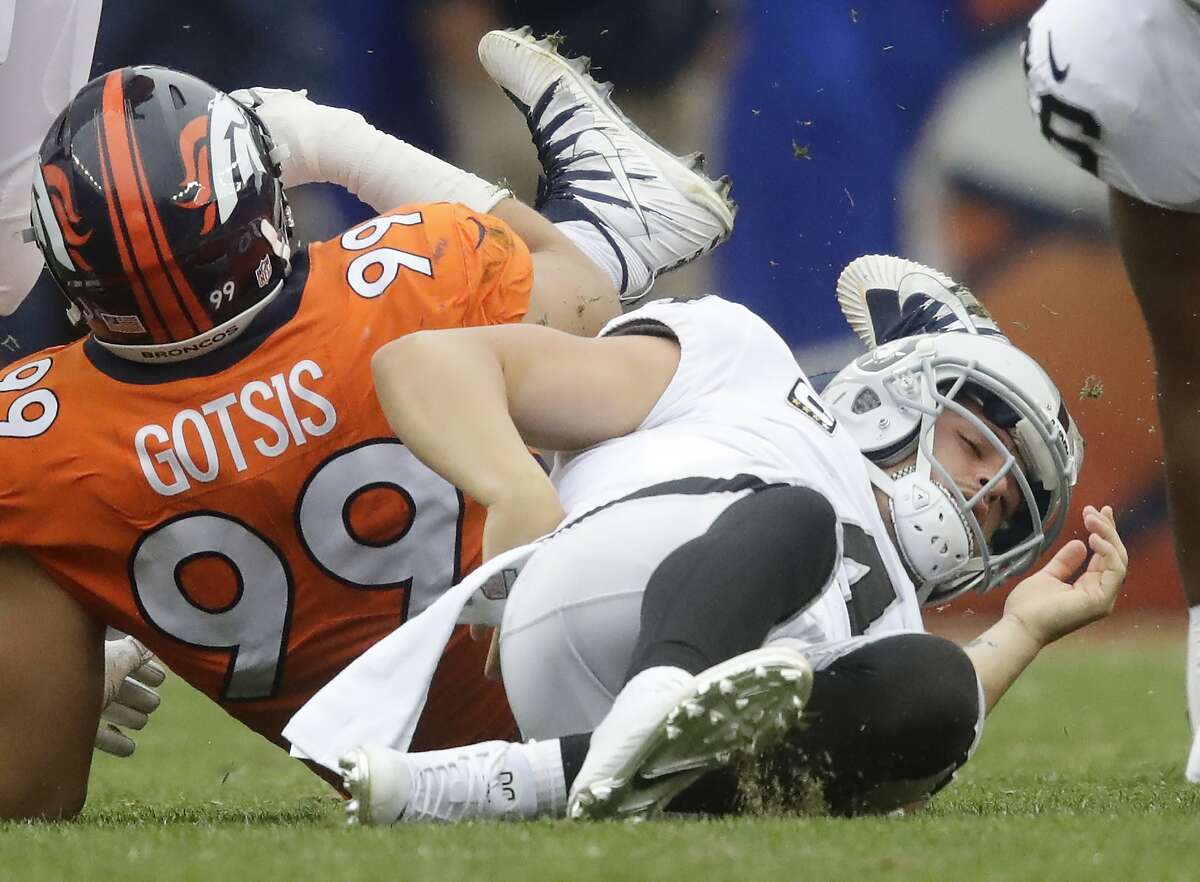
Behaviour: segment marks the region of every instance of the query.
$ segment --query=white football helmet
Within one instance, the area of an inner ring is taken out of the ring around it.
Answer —
[[[922,604],[942,604],[972,587],[982,592],[1030,568],[1061,531],[1083,457],[1084,442],[1054,383],[1035,361],[1001,337],[944,333],[903,338],[880,346],[840,371],[822,392],[823,401],[848,431],[868,460],[873,483],[889,497],[892,524],[902,558],[913,576]],[[1003,456],[1003,466],[969,499],[933,453],[933,433],[938,416],[947,409],[971,421]],[[1023,500],[1022,509],[996,532],[989,547],[973,509],[1007,475],[1013,476]],[[1008,431],[1018,451],[1015,457],[987,423],[960,402],[974,399],[991,423]],[[916,451],[916,463],[890,473],[886,471]]]

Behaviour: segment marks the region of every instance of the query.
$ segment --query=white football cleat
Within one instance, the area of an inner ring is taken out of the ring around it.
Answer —
[[[568,798],[568,817],[576,819],[642,818],[666,806],[676,795],[708,771],[731,763],[738,753],[755,754],[779,740],[798,721],[812,688],[812,670],[804,656],[790,647],[770,646],[745,653],[693,676],[677,668],[651,668],[635,676],[618,695],[611,710],[592,735],[591,746]]]
[[[379,826],[436,821],[449,822],[473,819],[499,819],[533,817],[537,815],[537,797],[530,772],[509,769],[509,748],[516,746],[508,742],[492,741],[447,750],[407,753],[384,747],[365,746],[354,749],[339,760],[344,785],[352,798],[346,803],[347,825]]]
[[[700,171],[704,158],[699,152],[680,158],[662,148],[628,119],[611,100],[612,83],[597,83],[588,73],[588,58],[564,59],[547,39],[534,40],[528,28],[487,32],[479,44],[479,59],[490,76],[525,114],[545,175],[539,186],[537,208],[550,199],[573,198],[627,244],[645,264],[652,277],[694,259],[730,237],[737,207],[729,197],[729,178],[712,181]],[[622,299],[634,299],[649,289],[648,285]]]
[[[838,302],[849,324],[870,350],[881,343],[918,334],[955,330],[978,334],[1003,335],[988,311],[969,290],[944,273],[910,260],[888,255],[865,255],[850,262],[841,273],[837,283]]]

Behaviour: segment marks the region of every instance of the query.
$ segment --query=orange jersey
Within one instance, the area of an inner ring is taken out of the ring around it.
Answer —
[[[124,361],[90,340],[40,353],[0,373],[0,545],[22,548],[100,621],[140,638],[177,673],[251,728],[280,744],[283,725],[303,703],[364,650],[428,604],[480,562],[484,511],[414,458],[393,436],[374,395],[370,357],[380,345],[416,330],[517,322],[528,308],[533,266],[526,247],[500,220],[442,203],[404,207],[299,253],[282,292],[235,341],[200,358],[148,366]],[[481,677],[484,648],[458,633],[443,659],[415,745],[419,749],[511,735],[512,724],[501,690]]]

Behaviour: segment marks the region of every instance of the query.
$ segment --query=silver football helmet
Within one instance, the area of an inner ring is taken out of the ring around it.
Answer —
[[[902,556],[924,605],[942,604],[971,588],[982,592],[1030,568],[1061,532],[1083,457],[1084,441],[1051,379],[1034,360],[1002,338],[961,333],[944,333],[907,337],[879,346],[840,371],[821,394],[826,405],[849,432],[868,460],[873,483],[888,497],[892,526]],[[933,452],[934,425],[943,411],[953,411],[972,423],[1004,458],[1000,469],[968,499]],[[973,508],[1009,474],[1019,488],[1023,505],[993,536],[989,547]],[[987,422],[1008,431],[1017,450],[1015,457]],[[969,398],[982,408],[986,421],[962,403]],[[902,469],[893,468],[916,452],[915,462]]]

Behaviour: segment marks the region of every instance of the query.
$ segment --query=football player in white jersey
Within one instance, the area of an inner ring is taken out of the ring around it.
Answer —
[[[531,744],[490,743],[424,755],[362,747],[343,759],[351,820],[365,823],[562,813],[575,817],[640,816],[662,807],[740,749],[757,753],[781,737],[836,812],[885,811],[926,800],[968,759],[985,715],[1044,645],[1110,612],[1128,564],[1109,509],[1084,508],[1087,543],[1075,539],[1010,594],[1002,620],[965,649],[923,632],[919,608],[971,589],[986,590],[1029,569],[1061,529],[1083,454],[1082,441],[1055,386],[1036,363],[1007,342],[970,296],[937,272],[895,258],[867,257],[846,268],[840,288],[846,315],[873,351],[846,367],[818,397],[780,337],[748,310],[714,296],[686,302],[658,301],[611,321],[597,340],[574,339],[540,327],[419,333],[380,349],[374,360],[377,393],[396,433],[420,459],[488,506],[483,553],[489,558],[541,537],[513,585],[498,636],[501,666],[516,719]],[[513,92],[520,104],[535,106],[541,89],[589,89],[587,75],[554,54],[515,46],[525,76]],[[690,807],[729,808],[728,782],[709,777],[681,797]],[[549,478],[527,456],[526,444],[560,452]],[[631,206],[615,201],[592,209],[615,226]],[[809,726],[793,726],[811,693]]]
[[[1176,554],[1189,607],[1187,666],[1188,711],[1194,735],[1186,771],[1188,780],[1200,784],[1200,493],[1200,450],[1194,442],[1200,431],[1200,360],[1195,343],[1200,334],[1200,143],[1200,4],[1186,0],[1048,0],[1031,19],[1023,54],[1031,105],[1045,138],[1071,160],[1109,185],[1111,215],[1117,242],[1153,342],[1165,457],[1167,490]]]

